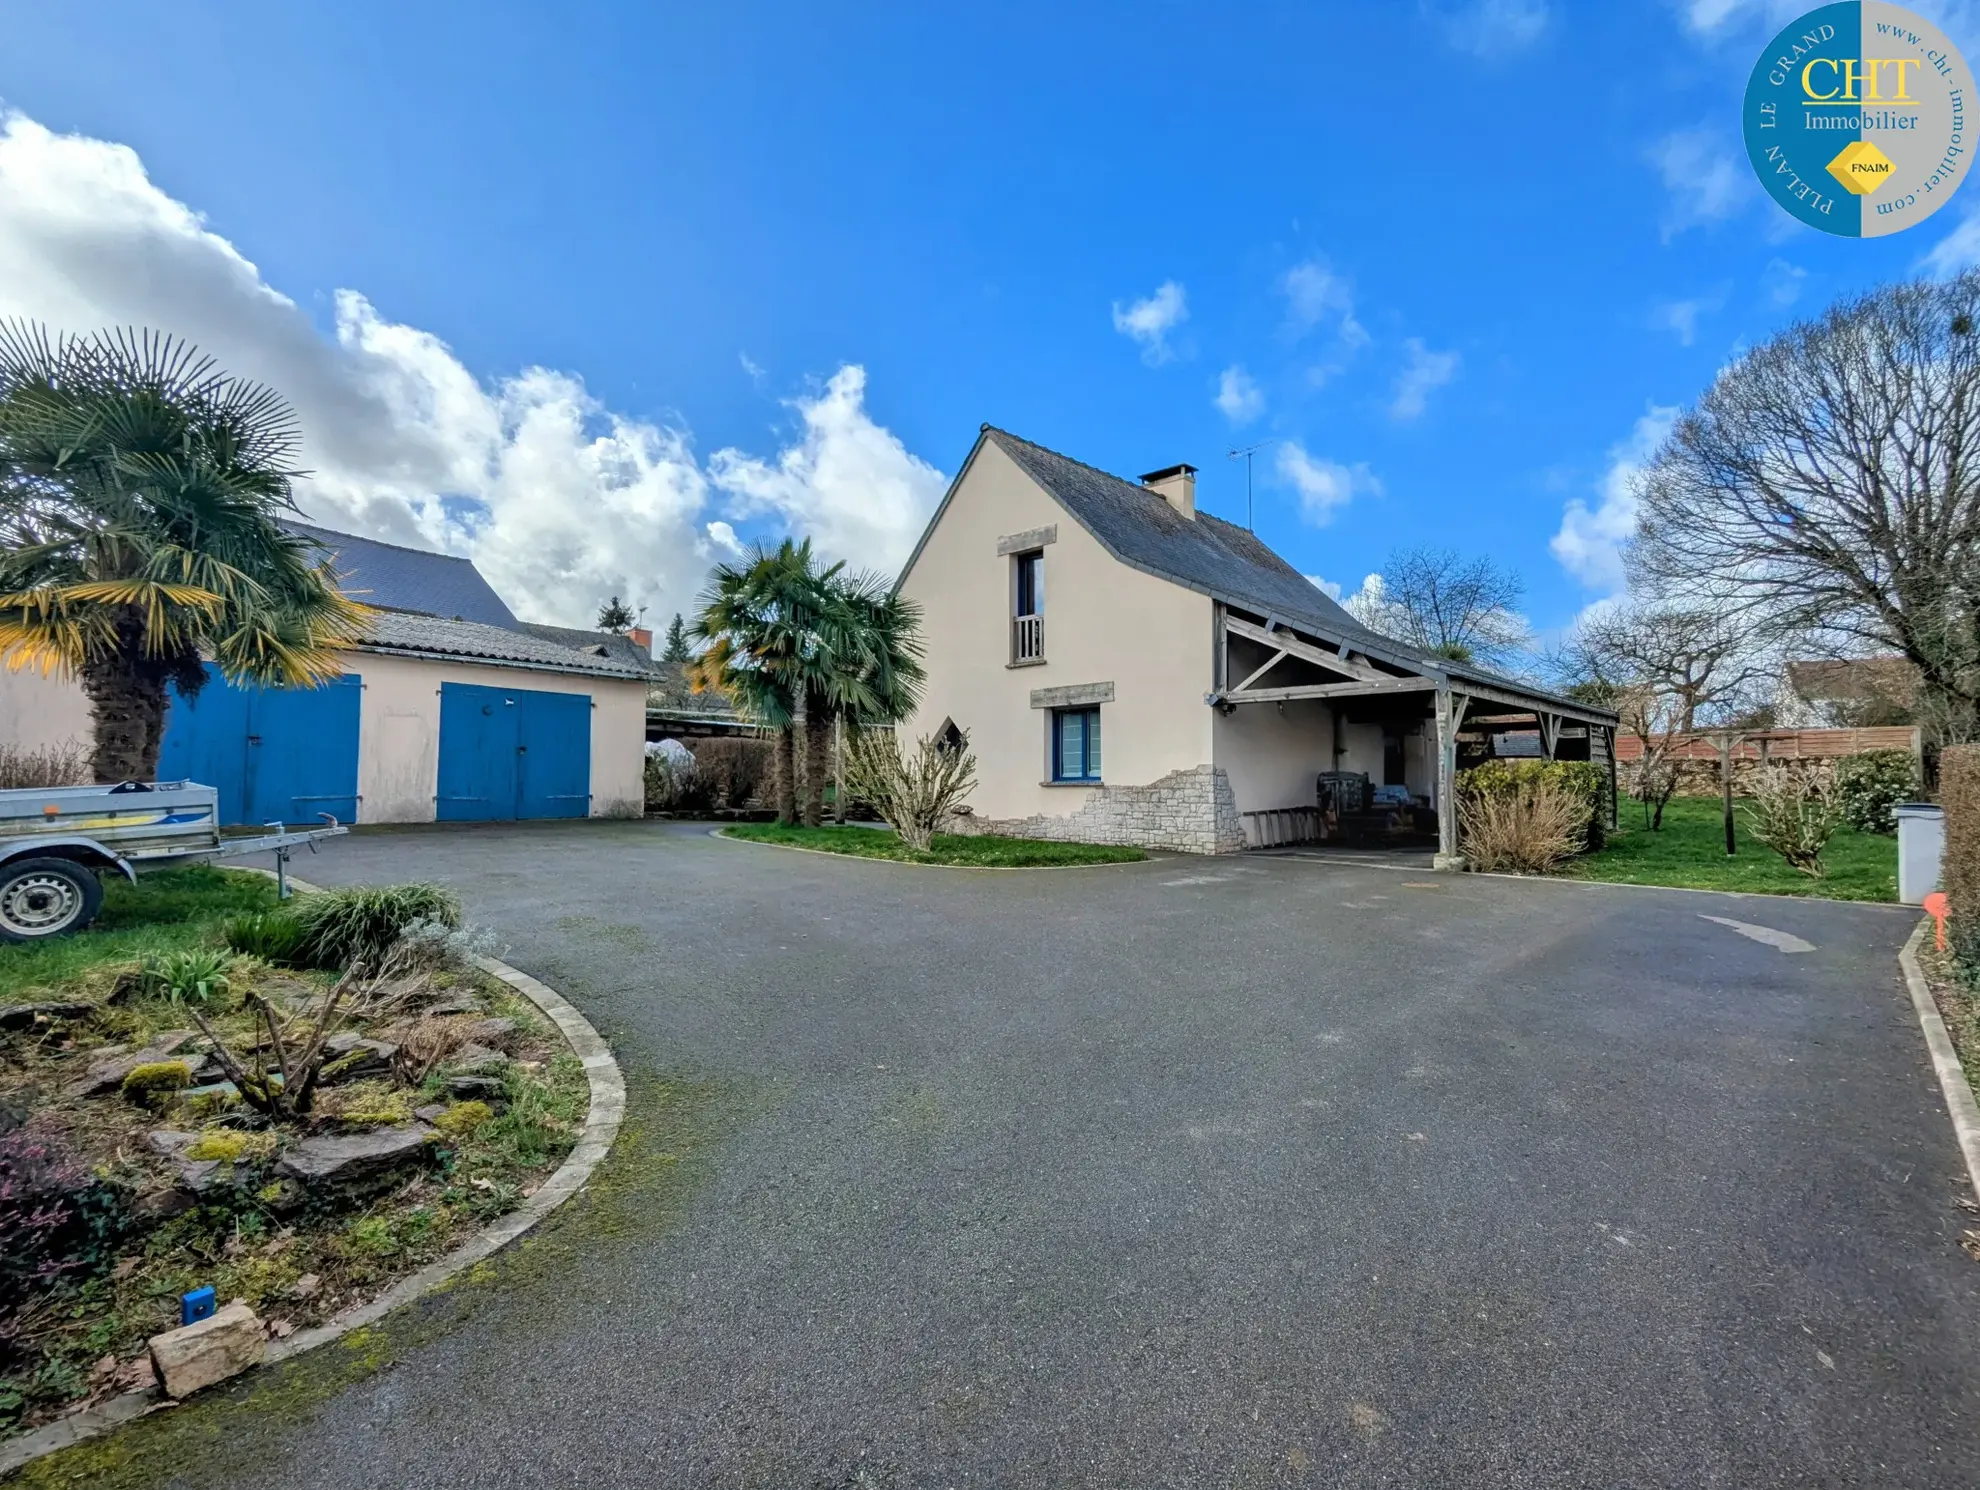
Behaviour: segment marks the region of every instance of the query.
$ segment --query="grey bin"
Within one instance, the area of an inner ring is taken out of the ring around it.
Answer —
[[[1944,840],[1944,815],[1942,807],[1927,803],[1904,803],[1893,808],[1898,830],[1898,874],[1900,903],[1920,905],[1927,895],[1939,889]]]

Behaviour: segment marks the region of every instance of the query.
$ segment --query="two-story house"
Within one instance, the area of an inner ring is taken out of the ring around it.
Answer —
[[[1426,655],[1366,629],[1252,533],[1195,508],[1194,468],[1179,464],[1130,483],[986,424],[903,571],[900,590],[923,608],[928,681],[909,735],[964,730],[978,759],[979,784],[969,803],[973,826],[1023,836],[1128,843],[1206,853],[1237,852],[1287,809],[1313,808],[1320,773],[1364,773],[1372,784],[1406,788],[1436,816],[1444,855],[1456,854],[1452,793],[1461,735],[1474,743],[1501,730],[1537,733],[1547,756],[1613,762],[1616,715],[1476,668]]]

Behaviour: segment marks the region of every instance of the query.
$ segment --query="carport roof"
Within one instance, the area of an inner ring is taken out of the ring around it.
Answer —
[[[501,666],[645,681],[645,670],[614,658],[583,653],[525,633],[476,622],[385,610],[374,612],[360,649],[387,654],[442,660],[474,661]]]

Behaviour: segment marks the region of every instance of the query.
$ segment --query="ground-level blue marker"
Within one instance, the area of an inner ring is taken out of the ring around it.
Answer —
[[[216,1294],[214,1286],[207,1286],[185,1293],[182,1297],[182,1325],[189,1325],[212,1316],[216,1309]]]

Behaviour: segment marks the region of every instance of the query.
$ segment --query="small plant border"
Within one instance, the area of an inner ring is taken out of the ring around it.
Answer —
[[[446,1255],[395,1284],[374,1300],[347,1309],[326,1323],[267,1345],[261,1365],[273,1365],[334,1341],[431,1292],[522,1236],[578,1192],[610,1151],[625,1117],[626,1091],[623,1074],[606,1041],[576,1007],[542,982],[495,958],[475,957],[478,968],[501,981],[550,1019],[582,1064],[590,1090],[586,1122],[567,1158],[518,1209],[495,1220]],[[155,1388],[124,1393],[0,1445],[0,1479],[36,1460],[102,1434],[122,1424],[173,1404]],[[292,878],[289,883],[300,892],[312,892],[320,888]]]
[[[1169,851],[1142,848],[1145,858],[1141,860],[1039,865],[982,865],[930,863],[868,855],[844,854],[796,845],[732,837],[724,826],[708,830],[709,837],[733,844],[807,854],[835,860],[891,865],[908,869],[1004,873],[1028,873],[1071,870],[1126,869],[1170,856]]]

